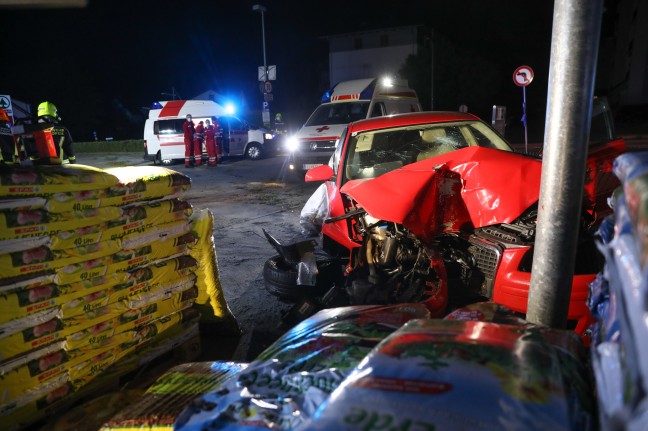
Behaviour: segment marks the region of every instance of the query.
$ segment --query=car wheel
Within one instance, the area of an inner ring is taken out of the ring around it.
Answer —
[[[293,302],[302,298],[313,298],[321,296],[328,291],[333,284],[337,281],[342,274],[341,267],[331,260],[320,260],[316,261],[319,274],[315,286],[299,285],[297,283],[298,274],[295,266],[286,263],[279,255],[275,255],[267,260],[264,266],[263,273],[266,289],[272,294],[287,302]]]
[[[158,151],[156,154],[154,159],[153,162],[154,165],[160,165],[162,163],[161,156],[161,151]]]
[[[262,151],[260,146],[256,144],[250,144],[247,149],[246,151],[246,155],[249,159],[253,160],[257,160],[261,159],[262,155]]]

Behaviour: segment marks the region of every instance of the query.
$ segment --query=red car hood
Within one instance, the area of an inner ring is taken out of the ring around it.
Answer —
[[[373,217],[402,224],[415,234],[430,237],[444,231],[452,231],[467,223],[476,228],[494,224],[511,222],[538,200],[541,174],[541,161],[515,153],[479,147],[469,147],[408,165],[371,180],[347,182],[340,191],[351,197]]]

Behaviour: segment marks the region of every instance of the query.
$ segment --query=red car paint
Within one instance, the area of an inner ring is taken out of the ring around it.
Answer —
[[[349,124],[346,134],[342,137],[336,173],[326,165],[307,172],[306,181],[327,180],[330,217],[342,216],[351,206],[350,198],[367,211],[372,217],[401,224],[426,243],[443,233],[460,232],[514,221],[538,201],[540,188],[541,161],[531,156],[490,148],[471,146],[409,164],[372,179],[355,179],[344,181],[344,177],[348,148],[351,137],[362,132],[412,125],[480,120],[470,114],[454,113],[424,112],[371,119]],[[625,143],[620,139],[592,147],[588,157],[584,196],[584,207],[592,216],[593,221],[598,221],[609,212],[607,201],[618,182],[611,172],[612,160],[625,150]],[[526,311],[531,272],[520,270],[522,260],[532,246],[521,246],[504,249],[498,262],[491,299],[523,315]],[[596,274],[574,275],[568,319],[577,321],[575,331],[582,334],[592,321],[586,303],[590,283]],[[326,243],[332,241],[352,250],[361,244],[346,219],[323,224],[322,232]]]

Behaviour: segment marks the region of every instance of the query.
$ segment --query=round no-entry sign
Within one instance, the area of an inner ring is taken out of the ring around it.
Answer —
[[[528,85],[532,82],[534,75],[532,68],[528,66],[521,66],[516,68],[513,74],[513,80],[515,84],[521,87],[524,87]]]
[[[265,81],[264,86],[264,92],[267,93],[272,93],[272,85],[270,81]]]

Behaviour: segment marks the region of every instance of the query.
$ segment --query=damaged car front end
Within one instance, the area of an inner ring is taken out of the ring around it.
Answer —
[[[329,166],[322,166],[308,172],[307,181],[325,180],[328,194],[329,217],[322,225],[323,247],[330,253],[342,255],[350,250],[345,287],[351,303],[357,304],[423,301],[435,315],[441,316],[449,310],[476,301],[495,301],[524,316],[526,312],[536,229],[536,222],[542,162],[540,158],[514,152],[504,139],[479,119],[469,114],[429,112],[362,121],[349,125]],[[578,235],[579,241],[568,319],[576,332],[583,334],[592,320],[585,304],[589,284],[600,269],[601,260],[594,244],[593,233],[602,217],[611,211],[605,204],[617,183],[610,177],[612,159],[626,149],[622,140],[613,140],[592,147],[588,161],[588,177]]]

